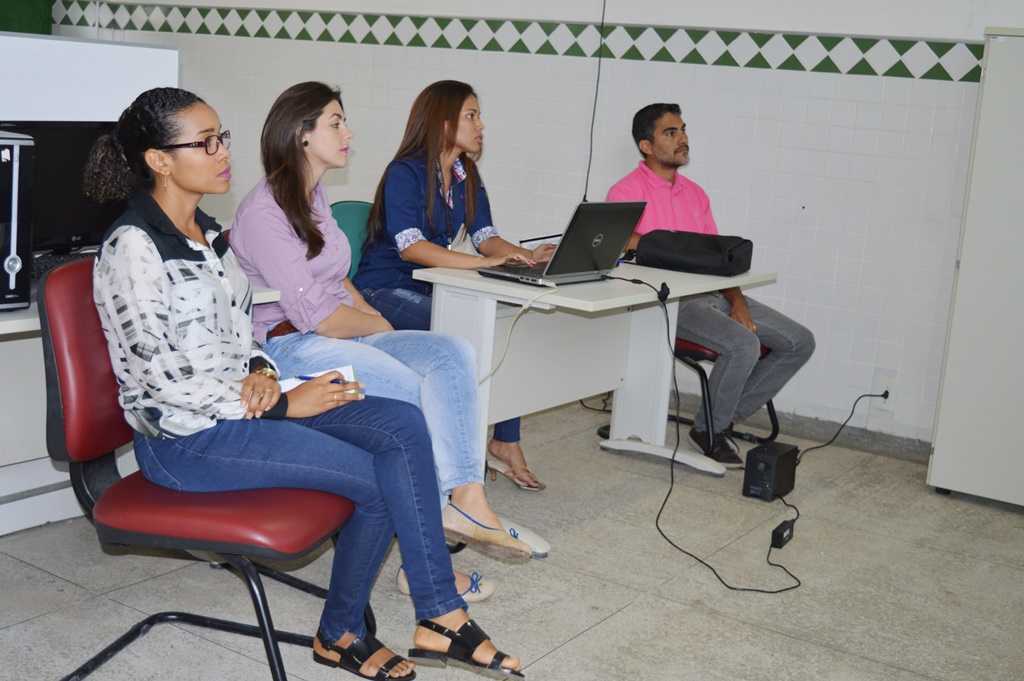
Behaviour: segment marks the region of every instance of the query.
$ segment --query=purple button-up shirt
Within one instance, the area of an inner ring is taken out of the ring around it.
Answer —
[[[351,263],[351,250],[347,239],[333,218],[324,186],[318,182],[312,196],[315,219],[325,240],[325,246],[319,255],[310,260],[306,259],[307,245],[300,240],[273,196],[264,177],[240,203],[229,237],[231,247],[252,283],[280,290],[281,301],[253,306],[253,338],[260,343],[265,342],[267,330],[287,318],[302,334],[313,331],[340,305],[352,305],[353,299],[344,282]]]

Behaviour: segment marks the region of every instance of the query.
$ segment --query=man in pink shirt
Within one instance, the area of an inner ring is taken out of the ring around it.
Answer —
[[[814,336],[808,329],[771,308],[745,296],[738,286],[680,299],[676,335],[720,353],[709,379],[714,433],[704,432],[706,420],[701,406],[688,436],[691,446],[731,469],[743,466],[737,445],[730,439],[733,423],[747,418],[774,397],[811,356],[815,347]],[[702,188],[677,172],[689,162],[689,141],[678,104],[650,104],[634,114],[632,135],[644,159],[637,168],[613,186],[607,194],[607,201],[647,201],[647,206],[626,248],[635,248],[642,235],[659,229],[718,234],[707,195]],[[759,361],[761,344],[772,351]]]

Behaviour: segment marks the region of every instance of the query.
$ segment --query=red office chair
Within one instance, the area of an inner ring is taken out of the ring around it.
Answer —
[[[212,552],[237,569],[248,586],[259,627],[189,613],[163,612],[149,616],[65,678],[81,680],[151,628],[155,623],[176,622],[263,638],[272,678],[279,681],[287,679],[278,642],[312,647],[311,636],[275,631],[260,576],[250,559],[291,560],[308,554],[337,533],[354,512],[352,501],[321,491],[278,488],[215,493],[178,492],[151,483],[138,472],[122,479],[117,470],[113,450],[132,441],[133,435],[117,399],[118,386],[109,362],[108,350],[92,295],[92,257],[59,267],[42,278],[39,306],[44,352],[47,400],[47,448],[52,459],[69,463],[73,489],[103,544]]]
[[[704,409],[706,432],[714,433],[712,407],[708,386],[708,380],[707,373],[701,363],[703,361],[715,362],[719,353],[691,341],[677,337],[675,341],[675,357],[682,362],[696,371],[700,380],[702,403]],[[779,423],[773,403],[770,399],[766,404],[772,431],[767,437],[759,437],[750,433],[733,431],[732,436],[754,443],[762,443],[776,440],[779,432]],[[771,352],[770,348],[762,344],[760,357],[763,358]],[[690,425],[694,423],[692,419],[679,417],[677,421]],[[669,420],[676,421],[675,415],[669,415]],[[713,442],[709,437],[709,448]]]

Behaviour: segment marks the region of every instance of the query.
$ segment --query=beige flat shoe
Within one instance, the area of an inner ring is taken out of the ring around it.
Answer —
[[[470,603],[482,601],[490,597],[496,589],[496,585],[492,580],[484,578],[480,573],[474,571],[469,576],[471,583],[469,588],[460,594],[464,601]],[[397,575],[397,588],[399,592],[406,595],[410,595],[410,589],[407,575],[404,570],[404,566],[400,566]]]
[[[523,561],[531,558],[533,552],[531,547],[502,529],[485,526],[452,504],[450,504],[443,509],[442,518],[445,535],[450,540],[464,543],[495,557],[506,560]]]
[[[532,491],[541,491],[546,489],[546,485],[538,480],[532,470],[527,466],[523,465],[514,467],[496,458],[492,455],[488,455],[486,462],[487,467],[490,471],[492,481],[496,480],[497,473],[504,475],[508,480],[521,489]],[[536,486],[532,485],[530,481],[537,482]]]

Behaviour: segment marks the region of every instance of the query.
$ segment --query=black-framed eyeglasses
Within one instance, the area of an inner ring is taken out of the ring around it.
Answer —
[[[219,135],[211,135],[207,137],[202,141],[170,145],[160,148],[166,150],[181,148],[192,148],[205,147],[206,152],[209,156],[216,154],[222,144],[225,149],[229,149],[231,140],[230,131],[224,131]]]

